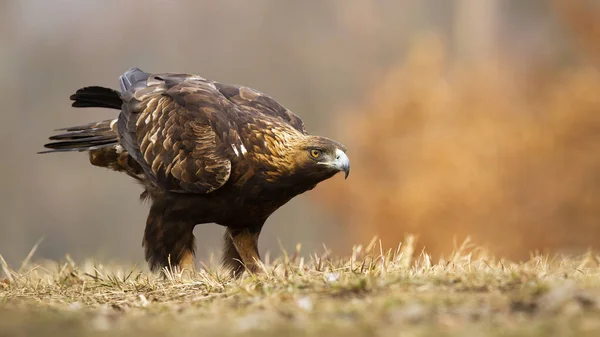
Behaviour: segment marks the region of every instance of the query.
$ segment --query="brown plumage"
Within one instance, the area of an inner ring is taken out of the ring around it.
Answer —
[[[265,220],[276,210],[295,196],[313,188],[320,182],[342,171],[349,174],[349,162],[343,145],[328,138],[308,135],[300,118],[271,98],[249,87],[223,84],[190,74],[149,74],[133,67],[121,76],[121,91],[95,86],[79,89],[71,98],[74,107],[103,107],[121,110],[117,119],[62,129],[64,133],[49,137],[53,142],[43,145],[50,150],[42,152],[88,151],[91,164],[126,173],[144,186],[142,197],[152,200],[143,240],[146,258],[152,271],[167,266],[192,267],[195,247],[192,231],[196,224],[215,223],[227,227],[222,262],[238,276],[246,268],[257,272],[259,235]]]

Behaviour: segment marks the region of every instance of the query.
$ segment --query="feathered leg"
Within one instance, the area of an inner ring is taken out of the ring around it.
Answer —
[[[167,267],[185,269],[193,271],[194,269],[195,239],[193,233],[194,224],[177,217],[169,209],[165,202],[154,200],[148,216],[142,245],[145,249],[145,257],[151,270],[154,271]]]
[[[262,226],[254,229],[233,229],[228,227],[224,236],[224,245],[222,262],[225,267],[230,270],[235,277],[240,277],[244,270],[244,265],[251,273],[256,273],[261,271],[258,264],[261,260],[258,249],[258,240]]]

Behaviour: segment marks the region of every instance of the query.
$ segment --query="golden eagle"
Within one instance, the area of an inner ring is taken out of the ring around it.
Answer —
[[[276,210],[297,195],[313,188],[320,182],[342,171],[348,176],[350,168],[345,146],[328,138],[309,135],[299,117],[268,96],[248,87],[218,83],[193,74],[172,73],[150,74],[132,67],[120,77],[120,91],[98,86],[83,87],[70,97],[73,107],[100,107],[121,110],[117,119],[60,129],[62,133],[50,137],[51,142],[43,146],[51,150],[40,152],[88,151],[91,164],[125,173],[140,182],[144,188],[141,199],[150,198],[151,204],[142,243],[150,270],[156,270],[168,266],[193,267],[195,244],[193,228],[200,223],[214,223],[227,227],[224,239],[223,264],[238,276],[245,270],[258,271],[258,238],[266,219]]]

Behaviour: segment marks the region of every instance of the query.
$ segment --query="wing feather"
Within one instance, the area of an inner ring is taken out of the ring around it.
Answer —
[[[231,163],[225,154],[218,153],[217,136],[210,124],[208,117],[200,107],[198,102],[211,102],[210,93],[204,91],[205,101],[193,96],[199,93],[185,85],[185,77],[178,82],[169,77],[170,88],[156,76],[149,76],[147,83],[153,84],[134,91],[124,99],[126,103],[119,119],[118,126],[122,144],[140,164],[151,181],[169,191],[193,193],[209,193],[223,186],[227,181],[231,172]]]
[[[272,98],[254,89],[248,87],[237,85],[231,85],[213,82],[215,86],[225,97],[236,105],[243,106],[247,109],[251,109],[256,112],[275,117],[289,124],[297,130],[304,134],[307,133],[303,122],[301,118],[283,106]]]

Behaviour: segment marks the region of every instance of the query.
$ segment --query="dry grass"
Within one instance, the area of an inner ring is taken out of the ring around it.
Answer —
[[[171,272],[166,280],[133,267],[111,266],[89,263],[78,266],[67,258],[65,262],[22,266],[21,271],[13,271],[3,264],[7,276],[0,286],[0,336],[37,335],[199,335],[215,335],[254,334],[263,336],[302,335],[354,336],[365,335],[398,336],[440,335],[445,336],[517,335],[544,336],[571,333],[593,336],[600,331],[600,280],[599,257],[590,253],[575,258],[535,256],[522,264],[496,259],[466,242],[447,259],[433,264],[428,254],[415,252],[414,239],[410,238],[395,250],[383,251],[378,239],[365,246],[355,246],[350,257],[343,259],[328,258],[329,252],[304,259],[296,253],[267,264],[263,274],[246,276],[239,280],[230,279],[214,268],[202,269],[195,274]]]

